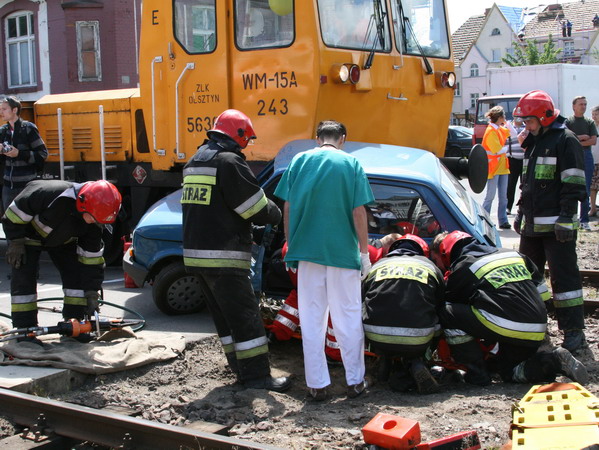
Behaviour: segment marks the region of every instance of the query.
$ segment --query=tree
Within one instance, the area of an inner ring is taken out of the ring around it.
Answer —
[[[514,55],[508,54],[502,60],[503,62],[512,67],[516,66],[537,65],[559,63],[560,61],[559,54],[561,53],[562,49],[556,47],[551,35],[549,35],[548,40],[543,46],[543,51],[539,53],[538,46],[538,42],[535,40],[527,40],[525,44],[521,45],[517,43],[513,44],[514,51]]]

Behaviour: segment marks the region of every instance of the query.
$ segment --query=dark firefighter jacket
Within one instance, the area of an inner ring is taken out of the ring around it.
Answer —
[[[443,275],[437,267],[427,258],[407,249],[399,249],[390,253],[373,265],[362,285],[363,311],[363,322],[366,337],[372,342],[384,344],[393,344],[415,346],[426,344],[432,340],[438,320],[436,310],[442,302],[444,289]]]
[[[583,200],[586,194],[583,149],[576,136],[561,123],[561,115],[549,128],[545,128],[543,133],[538,136],[529,134],[521,146],[526,149],[523,165],[521,192],[518,214],[522,219],[522,234],[529,236],[553,234],[556,222],[571,229],[578,229],[578,220],[574,220],[578,210],[579,201]]]
[[[281,218],[281,213],[278,207],[266,197],[236,144],[231,140],[221,139],[217,142],[211,138],[204,143],[186,165],[183,172],[184,180],[181,202],[183,213],[183,241],[184,263],[188,271],[231,271],[246,274],[250,271],[252,239],[252,223],[277,225]]]
[[[0,144],[7,142],[15,147],[20,151],[16,158],[11,158],[3,156],[5,168],[4,169],[4,185],[10,188],[23,188],[30,181],[35,179],[37,175],[42,169],[48,154],[47,149],[42,139],[36,126],[30,122],[19,119],[14,123],[14,132],[11,133],[9,124],[7,123],[0,127]]]
[[[469,304],[479,321],[486,327],[503,336],[526,340],[541,341],[544,337],[546,328],[547,314],[543,299],[548,299],[549,294],[543,278],[529,258],[513,250],[490,247],[473,242],[463,248],[459,257],[452,263],[447,281],[445,296],[445,302]]]
[[[47,247],[56,247],[75,241],[82,277],[84,290],[100,290],[103,279],[104,265],[102,236],[103,228],[95,224],[87,224],[83,219],[82,215],[76,208],[76,200],[77,194],[82,185],[65,181],[35,180],[30,182],[8,207],[2,219],[2,223],[6,237],[10,240],[25,238],[26,245],[41,245]]]

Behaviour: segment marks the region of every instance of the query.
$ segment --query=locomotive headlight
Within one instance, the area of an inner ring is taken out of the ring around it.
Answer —
[[[357,84],[360,79],[360,69],[358,65],[349,63],[344,64],[334,64],[331,69],[331,77],[335,83],[344,84],[349,83],[353,84]]]
[[[455,87],[456,83],[456,76],[454,72],[445,72],[441,74],[441,83],[442,87],[453,88]]]
[[[336,83],[346,83],[349,79],[349,69],[346,65],[342,64],[334,64],[331,69],[331,76],[332,80]]]

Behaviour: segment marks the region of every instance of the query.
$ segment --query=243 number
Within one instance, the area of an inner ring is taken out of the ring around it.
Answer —
[[[258,112],[258,116],[273,115],[281,114],[282,115],[286,115],[288,112],[288,103],[286,99],[281,99],[277,102],[274,98],[269,104],[263,100],[258,101],[259,110]]]

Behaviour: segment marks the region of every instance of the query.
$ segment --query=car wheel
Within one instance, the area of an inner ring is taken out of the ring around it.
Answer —
[[[153,288],[153,298],[156,305],[162,312],[168,315],[179,315],[195,313],[201,311],[205,306],[205,297],[197,276],[187,273],[182,262],[178,261],[172,263],[161,269],[154,279]]]
[[[445,155],[447,157],[460,157],[462,156],[462,152],[460,148],[453,146],[455,147],[450,147],[450,148],[446,150]]]

